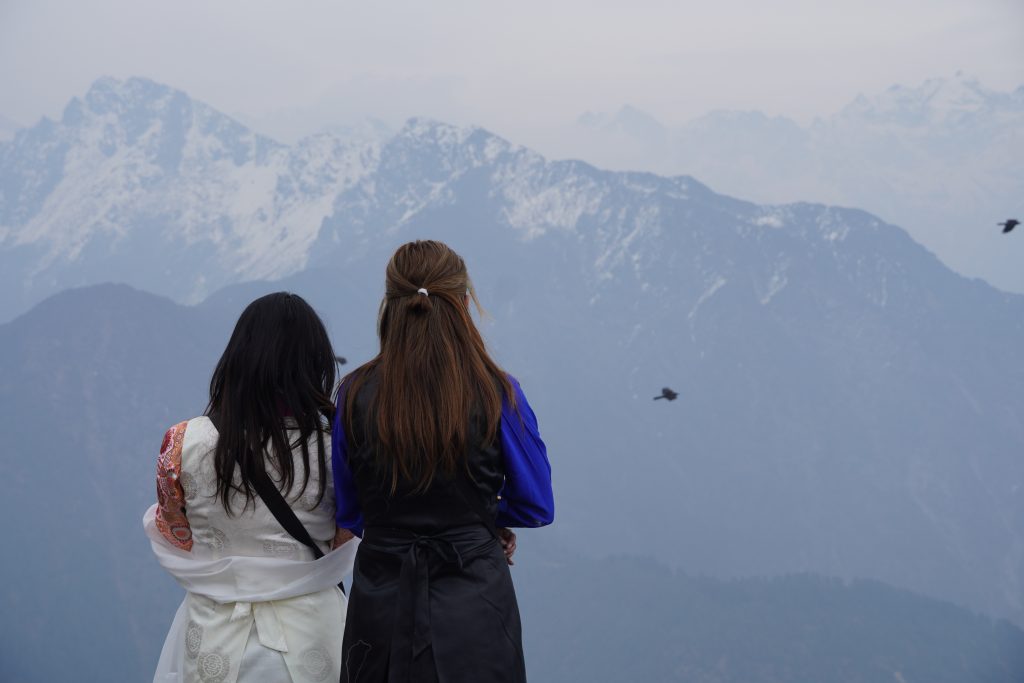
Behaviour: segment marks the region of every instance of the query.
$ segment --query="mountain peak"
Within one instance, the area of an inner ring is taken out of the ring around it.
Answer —
[[[859,95],[838,113],[839,118],[853,118],[905,126],[917,126],[928,122],[941,123],[956,123],[966,117],[970,117],[1003,105],[1012,104],[1015,98],[1013,94],[994,91],[984,86],[978,78],[959,71],[949,78],[937,77],[927,79],[917,86],[894,84],[875,96]]]
[[[101,76],[90,87],[86,94],[86,99],[102,96],[114,96],[122,98],[136,98],[140,96],[151,96],[166,93],[182,92],[174,88],[145,77],[134,76],[124,79],[120,79],[110,76]]]
[[[425,117],[413,117],[408,119],[398,133],[398,137],[411,137],[435,141],[441,143],[458,145],[463,143],[472,135],[481,129],[471,126],[461,126]]]
[[[503,138],[483,128],[476,126],[462,126],[420,117],[409,118],[390,144],[418,147],[427,147],[439,150],[444,156],[465,157],[467,153],[473,167],[484,161],[492,161],[498,156],[505,153],[524,151],[521,147],[514,145]]]
[[[614,115],[613,120],[621,122],[643,122],[646,124],[652,124],[661,125],[659,121],[651,114],[632,105],[628,104],[624,104]]]
[[[659,120],[649,113],[629,104],[624,104],[613,114],[588,111],[578,117],[576,123],[579,126],[592,129],[604,129],[610,131],[615,131],[639,138],[652,139],[666,138],[669,134],[668,130]]]
[[[65,124],[74,125],[81,122],[90,115],[98,116],[113,115],[119,118],[126,116],[136,116],[143,111],[154,113],[167,107],[170,102],[191,102],[190,98],[183,92],[141,77],[133,77],[123,81],[106,75],[94,82],[83,98],[73,98],[65,109],[62,120]]]

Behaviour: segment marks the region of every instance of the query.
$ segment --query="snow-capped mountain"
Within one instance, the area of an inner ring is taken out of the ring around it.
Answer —
[[[976,79],[958,72],[952,79],[935,78],[927,80],[917,87],[894,85],[881,93],[870,97],[861,95],[837,114],[837,118],[881,125],[892,125],[907,129],[914,129],[924,124],[931,127],[929,133],[938,133],[941,128],[949,129],[960,128],[968,131],[986,123],[989,118],[1011,118],[1024,113],[1024,85],[1010,93],[994,91],[986,87]]]
[[[35,301],[62,288],[106,280],[128,281],[184,301],[197,301],[225,284],[244,279],[279,277],[300,270],[336,194],[374,167],[377,153],[374,144],[352,144],[329,133],[313,136],[289,148],[256,134],[235,121],[177,91],[141,78],[120,82],[109,78],[98,80],[84,98],[71,100],[59,122],[44,120],[0,147],[0,265],[6,295],[0,303],[0,320],[8,317]]]
[[[84,98],[72,100],[59,123],[45,120],[0,147],[0,315],[2,321],[63,287],[120,279],[182,301],[197,301],[225,284],[255,278],[278,278],[299,271],[323,253],[312,248],[341,195],[374,173],[380,152],[391,138],[378,124],[312,136],[288,147],[261,136],[178,91],[141,79],[100,79]],[[959,75],[951,80],[934,79],[917,88],[894,87],[874,98],[860,97],[836,115],[804,128],[787,119],[750,112],[714,112],[672,132],[644,113],[627,106],[614,115],[587,114],[563,140],[576,141],[584,159],[605,157],[615,167],[689,170],[714,186],[764,202],[809,199],[868,208],[903,226],[953,268],[1006,288],[1024,290],[1018,254],[1003,241],[994,224],[1023,209],[1024,165],[1024,87],[1013,93],[997,93]],[[509,210],[524,216],[539,209],[533,196]]]
[[[859,96],[837,113],[804,126],[784,117],[769,117],[760,112],[715,111],[661,134],[655,121],[644,126],[609,125],[615,117],[591,114],[570,130],[561,132],[541,148],[545,153],[580,158],[608,168],[627,170],[645,169],[669,175],[683,173],[696,176],[719,191],[767,203],[810,200],[867,209],[904,228],[959,273],[984,279],[1006,290],[1024,292],[1024,268],[1020,268],[1020,249],[1007,248],[994,223],[1024,213],[1024,96],[1024,86],[1008,93],[989,89],[975,79],[960,73],[952,77],[931,79],[916,87],[894,86],[874,96]]]
[[[221,284],[256,277],[283,277],[277,282],[227,287],[201,306],[224,325],[252,295],[283,286],[305,294],[327,318],[339,351],[354,361],[374,353],[374,316],[386,258],[398,243],[423,236],[447,240],[462,252],[495,322],[485,329],[503,364],[519,377],[538,413],[554,459],[561,541],[595,555],[623,552],[655,557],[696,573],[726,576],[814,572],[843,577],[872,577],[1024,622],[1023,428],[1024,378],[1012,360],[1024,345],[1024,300],[954,274],[900,229],[862,211],[811,204],[764,206],[719,195],[693,178],[604,171],[579,161],[552,161],[482,130],[414,119],[385,143],[354,147],[327,134],[285,148],[166,88],[138,81],[102,81],[58,123],[42,122],[2,148],[5,234],[0,250],[4,277],[20,284],[15,266],[27,268],[40,288],[113,279],[185,298]],[[149,376],[112,353],[97,372],[117,377]],[[681,392],[672,404],[650,401],[666,384]],[[761,119],[758,125],[790,131],[785,122]]]

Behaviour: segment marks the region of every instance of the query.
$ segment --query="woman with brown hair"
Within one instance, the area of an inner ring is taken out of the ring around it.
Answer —
[[[385,295],[378,320],[380,354],[348,376],[339,390],[332,440],[338,526],[364,538],[358,548],[343,646],[342,680],[350,683],[407,681],[449,683],[526,681],[519,612],[509,569],[516,536],[507,527],[540,527],[554,519],[550,467],[534,416],[517,382],[492,361],[469,312],[470,299],[479,306],[462,257],[441,242],[417,241],[400,246],[387,265]]]

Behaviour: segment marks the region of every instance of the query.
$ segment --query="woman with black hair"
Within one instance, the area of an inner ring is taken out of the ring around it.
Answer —
[[[386,268],[386,290],[379,317],[380,354],[347,377],[339,390],[332,439],[338,527],[363,535],[356,559],[344,643],[342,680],[351,683],[493,683],[526,681],[520,619],[509,567],[516,537],[506,527],[540,527],[554,519],[550,467],[534,414],[517,382],[492,361],[470,314],[469,303],[477,300],[462,257],[440,242],[419,241],[400,246]]]
[[[155,681],[200,681],[204,683],[338,681],[346,601],[338,584],[350,566],[355,545],[330,553],[332,542],[339,541],[334,522],[334,496],[328,431],[333,409],[331,395],[335,381],[335,356],[321,320],[301,296],[280,292],[253,301],[241,315],[214,372],[206,415],[174,425],[165,435],[157,466],[157,502],[143,520],[158,560],[188,591],[165,643]],[[287,532],[267,501],[267,484],[282,497],[307,534],[308,547]]]

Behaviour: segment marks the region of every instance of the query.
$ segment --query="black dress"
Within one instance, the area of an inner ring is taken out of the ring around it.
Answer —
[[[414,494],[400,482],[396,494],[390,495],[391,476],[381,473],[373,458],[375,435],[359,433],[377,385],[371,377],[356,396],[347,456],[365,525],[363,540],[357,552],[344,636],[341,681],[349,683],[518,683],[526,681],[519,612],[510,572],[501,545],[476,510],[482,508],[493,517],[504,476],[500,444],[481,444],[479,424],[471,426],[472,444],[467,457],[472,480],[462,471],[463,483],[440,476],[426,492]],[[478,504],[467,501],[467,495],[478,495]]]

